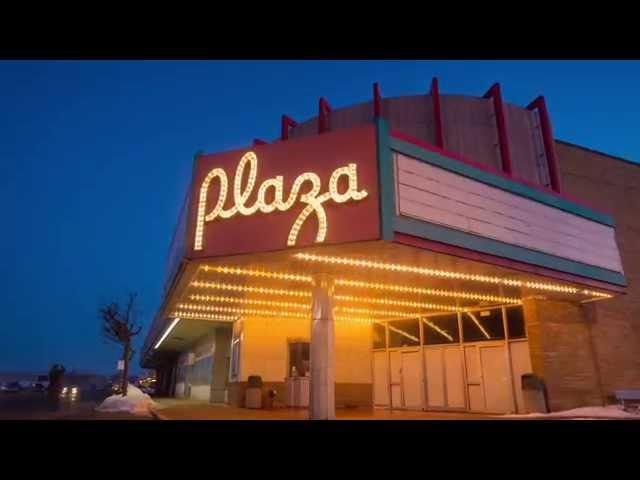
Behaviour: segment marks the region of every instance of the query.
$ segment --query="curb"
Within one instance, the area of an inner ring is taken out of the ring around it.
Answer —
[[[169,420],[169,418],[165,416],[160,413],[155,409],[154,408],[150,408],[150,412],[154,420]]]

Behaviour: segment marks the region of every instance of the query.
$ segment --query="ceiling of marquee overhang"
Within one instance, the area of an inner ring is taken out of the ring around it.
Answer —
[[[187,319],[229,321],[242,317],[271,317],[309,319],[312,279],[315,274],[328,273],[333,277],[335,286],[336,321],[371,322],[413,317],[442,312],[452,312],[478,307],[519,304],[523,298],[532,296],[580,302],[609,298],[610,293],[582,285],[550,279],[497,266],[406,246],[376,242],[320,247],[295,251],[247,255],[191,263],[185,271],[165,308],[165,316]]]

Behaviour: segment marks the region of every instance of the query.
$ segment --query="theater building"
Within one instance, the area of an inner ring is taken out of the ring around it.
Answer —
[[[251,147],[195,156],[192,180],[170,247],[163,300],[142,349],[142,367],[155,369],[165,394],[243,406],[249,377],[260,376],[265,390],[277,390],[276,403],[306,406],[305,381],[312,418],[332,418],[335,406],[348,406],[503,413],[526,412],[520,378],[530,372],[544,380],[548,409],[554,410],[606,403],[615,389],[640,387],[640,218],[640,165],[555,139],[543,96],[522,107],[504,102],[498,83],[481,96],[440,95],[436,78],[427,94],[383,99],[376,84],[370,101],[334,110],[322,97],[317,116],[300,124],[283,115],[281,138],[271,142],[255,140]],[[296,381],[304,393],[294,402],[290,390]]]

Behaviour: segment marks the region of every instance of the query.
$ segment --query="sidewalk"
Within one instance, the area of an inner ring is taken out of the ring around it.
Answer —
[[[153,399],[158,405],[154,410],[154,417],[164,420],[308,420],[308,409],[278,408],[267,410],[256,410],[233,407],[223,404],[213,404],[202,401],[198,401],[169,398]],[[337,409],[336,414],[337,420],[448,420],[459,419],[466,420],[501,419],[499,417],[461,412],[439,412],[407,411],[380,409],[352,408],[350,409]]]
[[[635,420],[640,421],[640,412],[634,413],[623,411],[617,405],[610,405],[605,407],[584,407],[545,414],[503,415],[480,414],[464,412],[451,412],[396,410],[362,408],[336,409],[336,420],[522,420]],[[276,408],[268,410],[256,410],[234,407],[224,404],[212,404],[205,401],[199,401],[170,398],[153,399],[158,405],[153,413],[155,418],[163,420],[308,420],[308,409]]]

